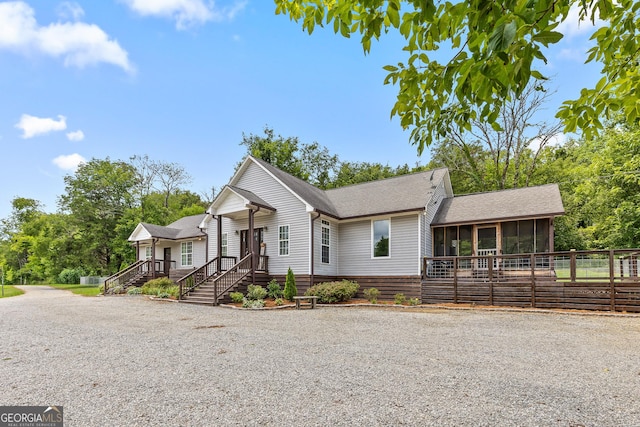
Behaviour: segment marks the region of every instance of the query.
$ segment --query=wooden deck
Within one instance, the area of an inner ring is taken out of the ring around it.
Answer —
[[[638,277],[640,249],[628,250],[586,251],[557,252],[542,254],[525,254],[483,257],[452,257],[424,258],[423,263],[422,303],[459,303],[483,305],[594,310],[640,312],[640,281]]]

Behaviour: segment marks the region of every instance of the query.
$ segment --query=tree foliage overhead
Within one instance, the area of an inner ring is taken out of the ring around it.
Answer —
[[[411,139],[421,153],[426,146],[452,132],[470,131],[472,121],[481,121],[499,128],[498,118],[505,103],[518,97],[531,85],[542,91],[540,84],[547,79],[537,68],[541,62],[546,62],[545,54],[549,47],[559,42],[564,35],[558,31],[559,24],[568,19],[571,7],[577,8],[583,25],[590,25],[600,18],[606,25],[594,31],[592,38],[597,44],[589,50],[588,62],[602,63],[602,78],[594,88],[584,89],[579,99],[565,102],[557,114],[564,122],[566,133],[581,129],[587,138],[603,128],[603,121],[621,110],[630,124],[640,117],[640,72],[638,68],[640,53],[640,36],[636,29],[640,27],[640,3],[629,0],[522,0],[443,2],[431,0],[275,0],[277,14],[286,14],[311,34],[317,26],[332,26],[334,32],[346,37],[359,33],[365,54],[371,50],[371,40],[391,31],[396,32],[405,39],[406,61],[384,67],[388,72],[385,83],[398,84],[398,96],[390,114],[398,116],[404,129],[411,128]],[[452,55],[443,63],[435,59],[433,53],[443,47],[452,49]]]

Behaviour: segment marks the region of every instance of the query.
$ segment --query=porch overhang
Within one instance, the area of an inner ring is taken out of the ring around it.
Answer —
[[[209,210],[209,214],[217,216],[224,216],[235,220],[246,219],[249,217],[249,211],[253,211],[256,217],[269,215],[276,211],[276,209],[251,191],[245,190],[237,187],[226,185],[213,202]]]

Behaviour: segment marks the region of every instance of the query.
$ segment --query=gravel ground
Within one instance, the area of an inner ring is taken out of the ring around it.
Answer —
[[[0,405],[64,405],[65,426],[210,426],[233,425],[322,426],[334,425],[410,426],[640,426],[640,317],[551,314],[545,313],[431,309],[321,308],[314,310],[245,311],[152,301],[142,297],[83,297],[52,288],[29,286],[23,296],[0,299]]]

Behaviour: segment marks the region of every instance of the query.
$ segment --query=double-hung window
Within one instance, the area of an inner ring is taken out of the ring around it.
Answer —
[[[322,263],[326,263],[326,264],[330,263],[330,224],[327,220],[322,220],[321,225],[321,259]]]
[[[148,247],[145,247],[145,260],[148,260],[152,258],[152,249],[154,249],[150,246],[146,246]]]
[[[289,225],[280,225],[278,234],[279,244],[279,256],[285,256],[289,255],[289,247],[290,243],[289,236]]]
[[[182,242],[181,245],[181,265],[184,266],[192,266],[193,264],[193,242]]]

